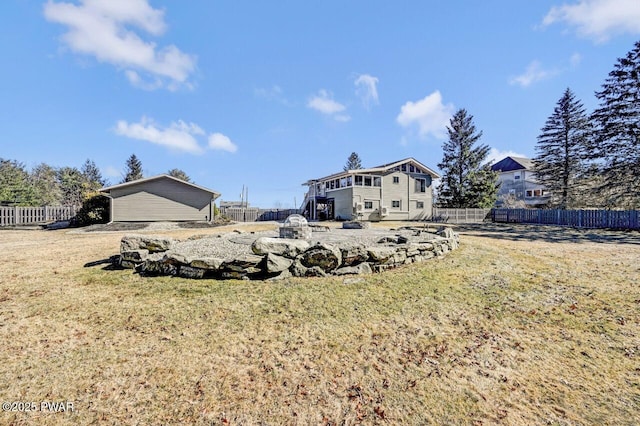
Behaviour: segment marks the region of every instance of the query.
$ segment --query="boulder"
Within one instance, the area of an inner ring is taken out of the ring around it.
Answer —
[[[377,241],[377,243],[382,244],[388,243],[397,244],[404,244],[408,242],[408,238],[404,236],[400,235],[395,235],[393,236],[387,236],[383,237]]]
[[[178,265],[182,264],[185,265],[189,265],[192,261],[188,254],[177,252],[170,251],[165,253],[164,260],[165,262]]]
[[[369,263],[364,262],[359,264],[355,266],[351,266],[343,267],[338,269],[333,272],[336,275],[351,275],[368,274],[372,273],[372,269]]]
[[[264,270],[268,273],[277,273],[282,272],[289,269],[293,262],[293,260],[288,258],[271,253],[268,253],[264,258]]]
[[[338,268],[342,263],[342,255],[340,250],[333,245],[320,243],[313,246],[299,256],[301,262],[305,267],[310,268],[317,266],[321,268],[324,272],[329,272]]]
[[[189,264],[191,267],[205,269],[214,271],[220,269],[220,268],[224,262],[224,259],[212,257],[207,258],[200,258],[192,260]]]
[[[159,275],[177,275],[178,270],[177,266],[160,260],[151,260],[147,259],[146,261],[142,263],[140,269],[140,273],[144,275],[154,276]]]
[[[396,253],[396,249],[392,247],[368,247],[367,250],[369,256],[374,262],[381,263],[386,261],[390,258]]]
[[[262,256],[247,254],[238,256],[234,259],[229,260],[224,262],[221,266],[221,270],[228,272],[237,272],[244,275],[251,274],[256,274],[262,271],[259,265],[264,260]]]
[[[345,229],[369,229],[371,225],[370,222],[356,221],[347,221],[342,223],[342,228]]]
[[[131,262],[140,263],[147,259],[149,254],[149,251],[145,249],[140,249],[136,250],[125,251],[121,252],[121,261],[127,261]]]
[[[149,253],[162,252],[169,250],[174,246],[175,242],[171,237],[163,237],[140,235],[128,235],[121,238],[120,252],[136,251],[141,249],[148,250]]]
[[[265,237],[261,237],[254,241],[251,247],[252,251],[257,255],[265,255],[272,252],[273,254],[287,257],[292,259],[306,250],[311,246],[307,241],[299,239],[288,239]]]
[[[339,249],[341,253],[342,257],[342,265],[349,266],[367,261],[369,256],[366,248],[363,244],[357,243],[345,243],[339,245]]]
[[[298,277],[302,277],[306,276],[306,271],[307,273],[308,268],[303,265],[300,261],[300,259],[296,259],[293,263],[289,269],[293,276]]]
[[[267,279],[267,281],[278,281],[290,278],[293,276],[291,272],[289,270],[285,270],[280,273],[279,274]]]
[[[190,267],[182,264],[178,270],[178,276],[185,278],[199,279],[204,277],[204,276],[207,271],[206,269]]]

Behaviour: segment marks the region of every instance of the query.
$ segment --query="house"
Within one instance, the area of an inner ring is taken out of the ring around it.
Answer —
[[[402,160],[371,168],[344,171],[320,178],[307,181],[303,184],[309,187],[301,209],[310,220],[326,219],[349,220],[354,218],[369,221],[392,220],[422,220],[431,218],[433,203],[433,180],[440,178],[438,174],[412,157]]]
[[[543,185],[539,183],[533,170],[533,163],[531,159],[520,157],[515,157],[509,156],[491,166],[491,170],[499,172],[498,181],[500,184],[496,206],[499,207],[503,206],[505,198],[509,198],[513,201],[523,201],[527,206],[534,207],[539,207],[549,203],[550,195]]]
[[[166,174],[162,174],[103,188],[99,191],[110,198],[111,222],[162,221],[208,221],[212,220],[214,209],[214,202],[221,194],[215,191],[178,179]]]

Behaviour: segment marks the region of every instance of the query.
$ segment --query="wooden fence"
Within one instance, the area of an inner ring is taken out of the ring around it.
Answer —
[[[282,221],[292,214],[298,214],[300,210],[294,209],[263,209],[252,207],[243,208],[239,207],[221,207],[220,210],[221,215],[226,217],[231,220],[238,222],[269,221]]]
[[[437,222],[443,222],[456,224],[465,223],[482,223],[492,210],[488,209],[470,208],[466,209],[438,208],[434,207],[433,212],[432,221]]]
[[[20,207],[22,206],[8,207],[0,207],[0,226],[7,226],[24,225],[46,223],[61,220],[68,220],[75,216],[77,210],[75,206],[54,206],[32,207]]]
[[[557,225],[584,228],[634,229],[640,229],[640,215],[638,210],[561,210],[539,209],[492,209],[491,216],[493,222],[500,222]]]

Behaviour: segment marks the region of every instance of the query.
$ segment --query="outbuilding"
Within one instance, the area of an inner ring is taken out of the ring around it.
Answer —
[[[150,177],[102,188],[100,192],[110,198],[110,221],[115,222],[141,222],[164,221],[212,221],[214,209],[214,202],[221,194],[210,189],[181,180],[166,174]]]

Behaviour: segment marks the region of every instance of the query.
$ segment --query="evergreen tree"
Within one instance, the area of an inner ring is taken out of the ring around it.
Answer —
[[[0,158],[0,204],[7,204],[28,206],[36,204],[35,192],[30,180],[29,175],[23,163],[18,162],[14,160],[7,160]]]
[[[594,112],[592,116],[596,126],[596,135],[593,150],[594,156],[602,161],[602,173],[605,178],[601,187],[602,192],[608,197],[607,204],[612,206],[640,208],[640,40],[624,58],[619,58],[602,87],[602,91],[595,93],[601,104]]]
[[[362,166],[361,161],[359,156],[356,152],[352,152],[348,158],[347,162],[343,169],[344,171],[362,169]]]
[[[533,160],[535,172],[538,180],[553,194],[549,205],[563,209],[577,207],[582,192],[579,187],[579,183],[586,167],[585,162],[591,130],[591,125],[583,105],[569,88],[567,88],[555,107],[552,115],[548,118],[537,139],[537,154]]]
[[[126,170],[124,178],[121,183],[129,182],[135,180],[143,178],[142,167],[141,161],[137,158],[135,154],[132,154],[128,159],[126,163]]]
[[[81,168],[81,172],[84,178],[87,187],[87,191],[93,192],[97,191],[104,186],[106,182],[101,173],[99,169],[93,161],[89,159],[87,159]]]
[[[58,179],[57,170],[45,163],[41,163],[32,170],[30,174],[30,179],[33,185],[35,194],[36,204],[42,206],[54,206],[62,204],[62,193]]]
[[[70,205],[81,206],[84,200],[86,193],[86,181],[81,171],[74,167],[63,167],[57,170],[57,176],[62,194],[62,199],[61,201],[63,205]]]
[[[169,175],[175,178],[182,180],[186,182],[191,182],[190,178],[185,172],[180,169],[175,168],[168,171],[168,175]]]
[[[486,163],[486,158],[490,149],[487,145],[475,146],[481,137],[483,132],[477,132],[473,120],[473,116],[469,115],[465,109],[460,109],[454,114],[447,129],[449,138],[443,145],[443,161],[437,165],[443,172],[442,181],[438,189],[439,203],[442,207],[455,208],[487,208],[493,206],[497,197],[497,173],[492,171]]]

